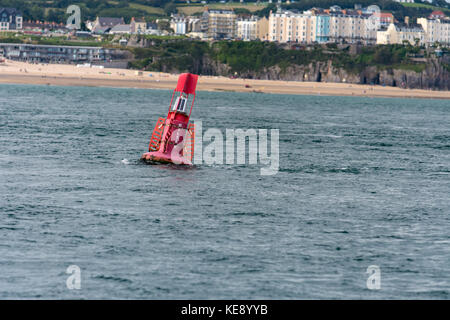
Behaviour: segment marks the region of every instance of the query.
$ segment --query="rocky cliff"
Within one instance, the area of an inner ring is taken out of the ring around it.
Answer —
[[[293,65],[283,69],[278,65],[267,68],[257,72],[247,72],[239,74],[240,77],[256,79],[274,80],[297,81],[334,82],[341,83],[370,84],[391,86],[414,89],[450,90],[450,73],[444,66],[442,59],[430,58],[424,62],[425,67],[421,71],[417,71],[399,68],[381,68],[373,66],[367,66],[361,72],[357,73],[350,72],[341,67],[334,67],[332,60],[311,63],[307,65]],[[229,76],[233,75],[231,68],[224,64],[221,64],[206,57],[197,71],[202,74]]]

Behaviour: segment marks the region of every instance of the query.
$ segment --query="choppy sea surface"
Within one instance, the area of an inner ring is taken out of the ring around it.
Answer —
[[[450,299],[450,101],[429,100],[199,92],[192,119],[203,120],[203,132],[209,128],[280,129],[280,168],[276,175],[260,176],[260,165],[196,165],[193,169],[165,165],[145,165],[138,160],[147,147],[157,117],[165,116],[171,95],[170,90],[157,90],[7,85],[0,85],[0,299],[28,298],[73,299],[115,298],[126,299]],[[81,271],[81,290],[69,290],[66,285],[69,265],[78,265]],[[380,266],[380,290],[368,290],[366,270],[371,265]]]

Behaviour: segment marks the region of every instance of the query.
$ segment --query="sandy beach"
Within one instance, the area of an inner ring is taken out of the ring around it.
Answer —
[[[7,60],[0,64],[0,83],[79,86],[92,86],[170,89],[175,87],[178,75],[155,72],[140,72],[133,70],[54,64],[34,64]],[[413,89],[402,89],[394,87],[390,87],[336,83],[281,81],[263,80],[233,79],[222,77],[200,76],[197,90],[214,91],[247,92],[291,94],[346,96],[385,97],[418,98],[450,99],[450,91],[437,91]]]

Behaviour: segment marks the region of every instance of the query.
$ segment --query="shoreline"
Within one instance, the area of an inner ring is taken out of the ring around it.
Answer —
[[[43,85],[73,86],[111,87],[154,89],[174,89],[177,83],[178,75],[157,72],[139,71],[127,69],[118,69],[55,64],[34,64],[8,60],[0,65],[0,84],[20,84]],[[215,76],[199,76],[197,91],[238,92],[309,95],[340,96],[375,97],[404,98],[443,99],[450,99],[450,91],[437,91],[418,89],[403,89],[395,87],[385,87],[377,85],[368,85],[341,83],[308,82],[273,80],[235,79]]]

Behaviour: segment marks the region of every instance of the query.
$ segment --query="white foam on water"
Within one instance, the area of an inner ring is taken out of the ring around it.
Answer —
[[[121,162],[122,163],[126,165],[129,165],[130,163],[128,159],[122,159]]]

